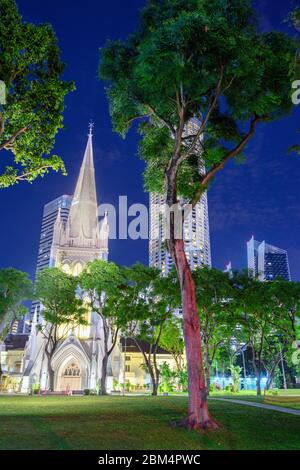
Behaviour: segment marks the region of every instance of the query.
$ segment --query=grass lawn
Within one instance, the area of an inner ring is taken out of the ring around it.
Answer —
[[[242,449],[300,449],[300,417],[223,402],[210,402],[210,410],[222,426],[221,430],[203,434],[169,426],[171,422],[179,419],[185,415],[187,404],[186,397],[34,397],[0,396],[0,449],[58,449],[143,450],[152,449],[167,450]]]
[[[264,395],[260,396],[260,397],[256,395],[256,391],[249,391],[243,390],[237,393],[232,393],[225,391],[212,392],[210,395],[211,397],[231,399],[235,399],[247,401],[254,401],[254,402],[270,404],[287,408],[296,409],[300,409],[300,403],[290,403],[283,401],[281,402],[277,400],[281,397],[290,397],[295,396],[300,397],[300,390],[294,389],[290,389],[288,390],[279,390],[278,396],[276,394],[273,403],[272,400],[272,395],[269,396],[270,400],[264,402]]]

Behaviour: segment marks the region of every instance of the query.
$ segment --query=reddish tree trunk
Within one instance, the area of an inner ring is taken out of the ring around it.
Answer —
[[[192,275],[184,250],[184,242],[181,238],[174,241],[174,259],[180,283],[181,291],[183,314],[183,329],[185,342],[188,374],[188,380],[189,402],[188,416],[184,422],[190,429],[197,429],[218,428],[217,424],[210,416],[207,403],[207,389],[206,391],[201,345],[201,337],[200,322],[196,304],[196,293],[195,286]]]

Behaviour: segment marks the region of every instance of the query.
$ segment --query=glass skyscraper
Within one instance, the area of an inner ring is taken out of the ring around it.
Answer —
[[[291,276],[287,251],[269,244],[264,241],[260,242],[255,240],[253,236],[247,243],[248,271],[250,275],[257,277],[262,281],[271,281],[279,277],[288,280],[286,281],[291,281]]]

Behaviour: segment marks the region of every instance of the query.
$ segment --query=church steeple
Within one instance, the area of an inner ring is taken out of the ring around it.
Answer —
[[[99,230],[98,225],[98,219],[97,202],[95,178],[95,173],[93,157],[93,149],[92,136],[93,123],[90,123],[89,128],[88,140],[75,191],[71,207],[67,225],[67,233],[68,237],[72,242],[72,246],[81,245],[85,245],[86,243],[90,246],[97,245],[98,235]]]

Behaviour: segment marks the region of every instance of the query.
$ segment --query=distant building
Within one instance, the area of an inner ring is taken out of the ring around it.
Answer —
[[[209,226],[208,207],[207,193],[204,193],[199,201],[195,206],[187,217],[184,223],[183,233],[185,244],[185,252],[189,263],[192,270],[205,265],[211,267],[211,255]],[[150,225],[149,248],[149,265],[160,269],[163,275],[168,274],[173,265],[173,260],[166,246],[165,219],[165,195],[152,193],[150,196]],[[199,121],[195,119],[191,119],[188,125],[187,134],[192,135],[196,134],[199,127]],[[203,166],[200,158],[199,165],[199,173],[203,173]],[[199,147],[199,155],[201,155],[201,150]]]
[[[262,281],[271,281],[279,277],[291,282],[291,276],[287,251],[269,244],[264,241],[260,242],[255,240],[253,236],[247,243],[248,271],[250,275],[257,277]]]

